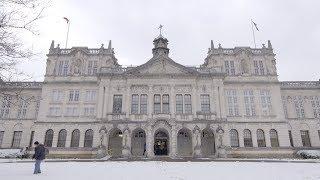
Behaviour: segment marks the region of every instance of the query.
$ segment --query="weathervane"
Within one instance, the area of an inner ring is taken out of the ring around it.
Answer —
[[[159,28],[158,28],[160,31],[160,36],[162,36],[162,31],[163,25],[160,24]]]

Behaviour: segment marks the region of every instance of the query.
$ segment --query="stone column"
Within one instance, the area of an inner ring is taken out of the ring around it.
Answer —
[[[153,148],[153,138],[154,138],[153,136],[151,127],[148,127],[146,133],[146,154],[147,152],[146,156],[149,158],[153,158],[154,157]]]
[[[148,101],[147,108],[148,114],[148,118],[152,118],[153,108],[153,98],[152,87],[151,85],[147,86],[149,87],[148,96]]]
[[[102,84],[102,82],[100,82],[99,87],[99,89],[97,93],[98,102],[97,105],[97,118],[102,118],[103,116],[104,107],[105,99],[105,88]]]
[[[59,129],[55,129],[53,128],[54,133],[53,134],[53,138],[52,147],[57,147],[58,137],[59,133]]]
[[[175,98],[174,89],[174,85],[170,85],[170,92],[169,99],[170,105],[169,103],[170,113],[170,117],[172,118],[176,118],[174,117],[175,113],[175,104],[174,102]]]
[[[193,157],[198,158],[202,156],[201,151],[201,135],[200,130],[196,125],[196,127],[193,132],[192,142],[193,148]]]
[[[170,142],[171,145],[170,146],[171,148],[169,149],[170,153],[170,157],[172,158],[176,158],[177,156],[177,131],[175,126],[172,127]]]
[[[130,158],[131,156],[131,141],[129,129],[125,129],[123,133],[122,146],[123,146],[122,151],[122,156],[125,158]]]
[[[258,147],[257,139],[257,135],[256,130],[250,130],[251,132],[252,137],[252,141],[253,147]]]

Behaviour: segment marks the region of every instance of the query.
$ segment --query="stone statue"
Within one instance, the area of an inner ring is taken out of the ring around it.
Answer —
[[[243,74],[248,74],[249,72],[249,68],[248,64],[245,59],[242,59],[241,62],[241,69]]]

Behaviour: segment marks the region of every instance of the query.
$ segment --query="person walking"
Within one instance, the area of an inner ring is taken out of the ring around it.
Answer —
[[[34,174],[42,173],[41,172],[40,165],[43,159],[44,161],[46,153],[46,152],[45,148],[43,144],[39,144],[39,143],[37,140],[35,143],[34,141],[35,148],[34,150],[35,152],[33,156],[33,159],[37,160],[35,161]]]

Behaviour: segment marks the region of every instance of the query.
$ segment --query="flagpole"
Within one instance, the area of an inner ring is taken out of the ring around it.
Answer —
[[[70,21],[67,22],[68,26],[67,29],[66,42],[65,48],[67,48],[68,40],[69,29],[70,25]]]
[[[256,43],[254,30],[253,25],[253,21],[251,19],[251,25],[253,37],[254,45],[256,49]]]

